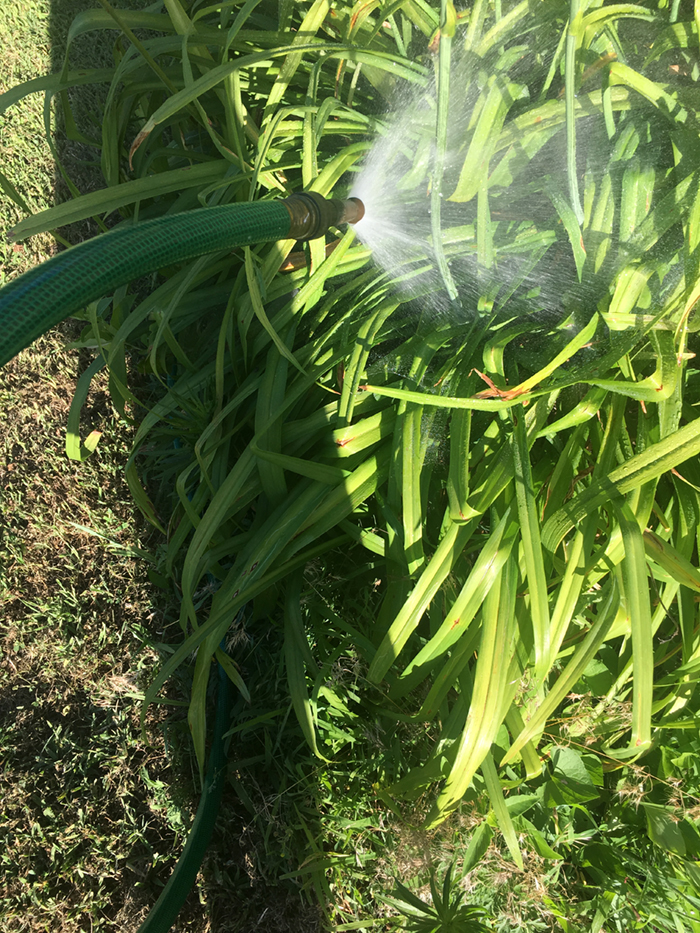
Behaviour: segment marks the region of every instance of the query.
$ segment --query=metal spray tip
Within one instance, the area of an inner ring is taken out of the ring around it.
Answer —
[[[330,227],[346,223],[356,224],[364,216],[365,210],[363,202],[357,198],[343,199],[328,199],[314,192],[299,192],[283,200],[290,214],[291,222],[288,236],[300,240],[309,240],[324,236]]]

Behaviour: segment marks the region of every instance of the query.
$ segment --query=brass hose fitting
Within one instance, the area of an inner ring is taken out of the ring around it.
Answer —
[[[356,223],[364,217],[365,209],[363,203],[357,198],[343,199],[328,199],[314,192],[298,192],[282,201],[289,211],[291,222],[288,237],[302,241],[323,237],[330,227],[346,223]]]

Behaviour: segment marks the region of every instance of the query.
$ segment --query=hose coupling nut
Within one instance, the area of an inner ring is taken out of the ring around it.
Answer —
[[[315,192],[298,192],[283,200],[290,214],[291,222],[288,237],[302,241],[314,239],[324,236],[330,227],[346,223],[357,223],[365,214],[364,204],[357,198],[343,199],[327,199]]]

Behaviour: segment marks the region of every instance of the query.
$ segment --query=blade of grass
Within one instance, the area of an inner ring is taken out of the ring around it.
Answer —
[[[329,761],[319,751],[313,705],[307,688],[305,667],[309,666],[313,669],[316,665],[309,649],[300,609],[300,602],[302,583],[302,573],[296,573],[289,579],[285,604],[284,643],[285,664],[291,699],[304,737],[315,755],[323,761]]]
[[[506,804],[500,780],[490,751],[482,761],[481,769],[492,806],[495,819],[517,868],[522,871],[524,865],[514,825]]]
[[[565,55],[565,94],[567,174],[569,189],[569,200],[578,228],[583,223],[584,215],[580,200],[576,150],[576,121],[575,108],[576,86],[576,53],[578,37],[582,27],[582,11],[580,0],[569,0],[569,20],[567,28]],[[572,229],[569,233],[572,243],[577,239],[577,233]],[[580,240],[580,229],[578,229],[578,237]]]
[[[94,452],[101,437],[102,431],[92,431],[83,444],[80,438],[80,414],[87,397],[93,377],[98,372],[102,370],[106,364],[104,357],[100,354],[79,377],[69,410],[66,431],[65,451],[68,458],[77,461],[84,461]]]

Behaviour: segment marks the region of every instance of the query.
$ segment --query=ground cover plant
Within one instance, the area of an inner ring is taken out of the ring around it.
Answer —
[[[115,11],[108,3],[75,18],[62,73],[0,97],[8,107],[32,89],[58,96],[71,128],[70,85],[108,84],[98,148],[106,187],[19,222],[14,240],[86,218],[137,220],[206,205],[268,198],[303,188],[344,196],[356,185],[368,202],[365,243],[351,229],[300,250],[290,241],[208,256],[120,290],[86,310],[79,346],[96,354],[73,404],[68,451],[87,460],[99,439],[74,430],[90,377],[105,368],[114,407],[136,430],[126,472],[133,499],[163,539],[151,577],[179,597],[181,635],[145,694],[152,704],[172,676],[191,665],[189,724],[200,769],[206,758],[208,690],[213,659],[224,666],[240,695],[231,728],[234,786],[255,821],[274,826],[284,843],[265,837],[265,864],[291,879],[322,906],[326,925],[339,930],[387,925],[390,907],[438,928],[443,905],[460,910],[455,884],[467,891],[466,907],[484,907],[495,929],[697,929],[697,623],[700,431],[694,365],[698,271],[697,25],[682,4],[515,4],[260,2],[184,6],[171,0],[143,11]],[[304,792],[308,806],[280,816],[255,807],[243,778],[261,767]],[[404,880],[419,885],[437,869],[425,911],[405,885],[388,895],[405,824],[422,825],[425,874],[403,865]],[[113,69],[76,71],[70,61],[70,41],[115,25],[120,31]],[[266,645],[286,681],[286,710],[276,681],[265,685],[257,665]],[[378,265],[388,229],[402,247],[387,269]],[[497,885],[498,865],[511,867],[506,895]],[[404,117],[398,138],[390,114],[400,106]]]

